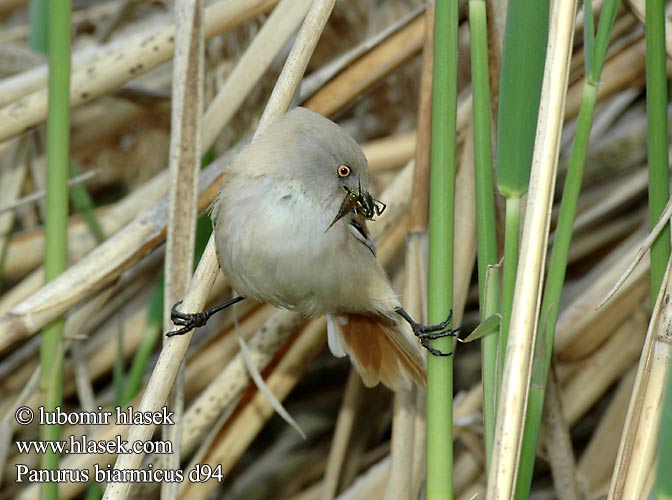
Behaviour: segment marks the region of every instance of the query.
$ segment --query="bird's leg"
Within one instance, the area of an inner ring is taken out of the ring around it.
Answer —
[[[177,330],[168,332],[166,336],[170,337],[178,335],[183,335],[196,328],[205,325],[211,316],[224,309],[243,300],[246,297],[235,297],[225,303],[205,311],[197,313],[185,313],[176,309],[182,302],[181,300],[174,304],[171,310],[171,319],[176,326],[182,326]]]
[[[459,328],[455,329],[449,328],[452,318],[452,309],[446,320],[436,325],[423,325],[414,321],[408,313],[401,307],[397,307],[395,310],[411,327],[414,334],[420,339],[421,345],[427,349],[432,354],[436,356],[450,356],[453,352],[445,353],[433,347],[429,343],[430,340],[451,336],[455,336],[459,333]]]

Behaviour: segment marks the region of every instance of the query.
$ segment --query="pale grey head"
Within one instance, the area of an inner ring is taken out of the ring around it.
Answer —
[[[307,194],[322,201],[326,205],[340,204],[346,194],[345,186],[351,191],[368,193],[369,178],[367,161],[358,143],[339,126],[330,120],[314,112],[304,108],[295,108],[274,123],[255,140],[255,148],[262,148],[272,156],[265,166],[263,175],[298,183]]]

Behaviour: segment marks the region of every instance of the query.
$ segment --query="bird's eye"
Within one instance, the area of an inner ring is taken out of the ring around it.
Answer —
[[[349,176],[351,172],[351,168],[349,166],[345,165],[340,165],[337,170],[339,177],[344,178]]]

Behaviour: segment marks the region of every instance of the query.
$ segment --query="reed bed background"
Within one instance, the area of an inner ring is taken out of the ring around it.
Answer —
[[[657,237],[652,265],[647,254],[607,302],[603,301],[638,254],[669,199],[666,62],[672,54],[672,32],[661,1],[643,1],[586,3],[581,11],[569,0],[526,8],[524,2],[509,0],[509,14],[499,2],[398,0],[273,0],[177,1],[127,0],[42,2],[61,14],[40,18],[40,1],[0,0],[0,483],[0,498],[223,498],[268,499],[549,498],[572,499],[672,497],[671,453],[672,389],[670,379],[669,230]],[[326,348],[326,321],[245,302],[213,318],[194,334],[163,341],[170,305],[183,298],[185,311],[216,305],[232,293],[216,265],[207,214],[233,150],[296,103],[339,121],[361,144],[369,160],[374,194],[389,207],[370,227],[382,261],[412,316],[436,323],[451,309],[468,342],[457,344],[452,358],[430,358],[429,391],[366,389],[348,361],[334,358]],[[176,426],[19,426],[14,415],[18,407],[60,406],[67,412],[107,410],[119,406],[153,411],[169,404]],[[111,471],[116,469],[192,469],[209,463],[216,476],[203,481],[92,484],[74,481],[46,485],[17,480],[17,463],[37,468]],[[59,437],[172,441],[171,455],[70,454],[59,457],[19,453],[15,442]],[[281,418],[251,380],[239,347],[238,330],[268,387],[307,435],[305,440]],[[70,88],[47,76],[46,61],[67,73],[67,24],[72,26]],[[67,241],[67,266],[58,270],[60,242],[53,243],[53,219]],[[53,38],[39,37],[48,22]]]

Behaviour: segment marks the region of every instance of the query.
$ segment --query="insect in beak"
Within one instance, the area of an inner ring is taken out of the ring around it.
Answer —
[[[373,196],[367,191],[362,191],[360,182],[358,188],[357,199],[358,203],[355,209],[359,214],[364,216],[367,220],[373,220],[374,215],[380,216],[384,212],[386,205],[382,202],[373,198]],[[346,187],[346,191],[350,194],[355,196],[355,193],[351,191]]]
[[[336,222],[352,211],[360,215],[369,220],[374,220],[373,217],[381,215],[384,211],[386,207],[384,203],[378,200],[374,199],[372,195],[367,191],[361,191],[361,185],[357,192],[345,186],[346,195],[335,217],[330,224],[325,232],[329,230]]]

